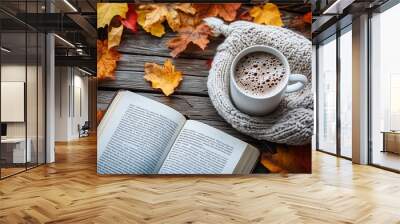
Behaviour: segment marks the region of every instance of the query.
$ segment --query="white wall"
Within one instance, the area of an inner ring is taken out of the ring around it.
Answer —
[[[12,138],[25,138],[25,134],[29,140],[31,149],[32,161],[35,162],[37,157],[40,163],[44,163],[44,155],[45,145],[44,138],[45,132],[44,128],[45,124],[44,109],[44,101],[45,97],[44,94],[45,90],[43,89],[44,85],[44,75],[40,66],[39,67],[22,64],[15,64],[3,64],[1,67],[1,81],[18,82],[24,82],[26,85],[26,104],[22,108],[22,113],[26,113],[27,117],[26,121],[20,122],[6,122],[7,126],[7,137]],[[2,111],[12,109],[1,107]],[[24,90],[22,90],[22,94],[24,94]],[[6,95],[1,97],[7,97]]]
[[[30,133],[34,133],[30,129],[34,130],[35,136],[36,138],[36,123],[37,117],[36,113],[32,113],[32,110],[36,112],[37,102],[36,88],[28,88],[36,85],[36,80],[30,77],[31,73],[36,75],[36,66],[29,66],[25,67],[25,65],[11,64],[1,65],[1,81],[15,81],[22,82],[26,83],[25,77],[26,75],[26,71],[28,72],[28,76],[27,101],[27,107],[29,107],[27,115],[28,127],[28,138]],[[25,122],[7,122],[7,133],[8,137],[25,137]],[[1,108],[1,110],[7,110],[7,108]]]
[[[70,141],[79,138],[78,125],[83,125],[88,119],[88,78],[84,76],[79,70],[69,67],[56,67],[56,80],[55,103],[55,141]]]

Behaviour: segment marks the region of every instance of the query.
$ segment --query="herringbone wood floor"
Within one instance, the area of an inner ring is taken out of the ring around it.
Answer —
[[[96,147],[94,137],[85,139],[67,144],[57,144],[56,163],[40,167],[7,179],[0,181],[0,223],[178,223],[386,223],[400,223],[400,175],[375,168],[366,166],[353,165],[348,161],[317,152],[313,153],[313,175],[290,175],[286,177],[279,175],[271,175],[251,177],[145,177],[113,176],[101,177],[96,174]]]

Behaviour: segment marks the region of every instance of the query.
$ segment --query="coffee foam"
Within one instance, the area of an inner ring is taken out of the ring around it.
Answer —
[[[275,56],[271,54],[263,52],[255,52],[247,55],[240,59],[236,66],[234,78],[239,88],[246,93],[250,95],[259,96],[267,96],[272,95],[279,91],[284,83],[286,76],[286,70],[282,62]]]

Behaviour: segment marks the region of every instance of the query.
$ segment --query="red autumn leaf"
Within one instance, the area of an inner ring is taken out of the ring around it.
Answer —
[[[124,26],[133,32],[136,32],[137,30],[137,20],[138,16],[136,12],[133,4],[129,4],[128,7],[129,9],[126,15],[126,19],[122,19],[121,22]]]
[[[211,59],[207,59],[206,64],[208,69],[211,69],[212,64],[213,60],[213,58],[209,58]]]
[[[303,21],[306,23],[311,24],[312,22],[312,12],[310,12],[306,13],[303,17]]]

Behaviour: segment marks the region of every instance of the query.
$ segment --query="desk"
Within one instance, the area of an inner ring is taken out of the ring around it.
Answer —
[[[383,133],[382,131],[383,137],[383,148],[382,152],[390,152],[400,154],[400,131],[384,131]]]
[[[25,142],[25,138],[7,138],[5,139],[1,139],[1,144],[2,156],[6,161],[6,163],[21,163],[30,162],[31,160],[31,148],[32,142],[30,138],[28,138]],[[25,143],[26,142],[28,143],[26,149],[26,153],[25,150]],[[27,161],[24,160],[27,158]]]

